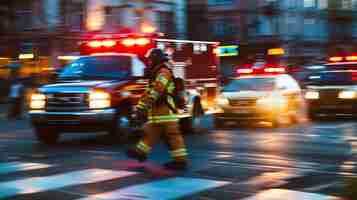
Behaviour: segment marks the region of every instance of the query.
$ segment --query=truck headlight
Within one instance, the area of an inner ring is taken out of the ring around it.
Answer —
[[[110,98],[110,94],[106,92],[102,91],[92,91],[89,95],[89,107],[92,109],[100,109],[107,108],[111,106]]]
[[[222,106],[228,105],[229,104],[229,100],[226,98],[221,96],[217,98],[217,105]]]
[[[35,93],[31,95],[30,102],[30,108],[33,109],[44,109],[46,104],[46,96],[43,94],[37,93]]]
[[[343,91],[339,93],[338,98],[343,99],[352,99],[357,98],[357,92],[355,91]]]
[[[305,98],[308,99],[319,99],[319,92],[315,91],[307,91],[305,94]]]
[[[127,91],[123,91],[123,93],[122,91],[120,95],[123,97],[129,97],[131,94],[131,92]]]

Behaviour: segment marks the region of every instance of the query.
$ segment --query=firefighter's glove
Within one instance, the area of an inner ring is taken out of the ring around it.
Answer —
[[[147,112],[145,110],[137,108],[135,112],[134,117],[135,121],[139,122],[143,122],[147,121]]]

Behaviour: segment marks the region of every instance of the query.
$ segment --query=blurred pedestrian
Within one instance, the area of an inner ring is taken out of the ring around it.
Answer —
[[[10,120],[17,119],[21,119],[23,114],[24,103],[25,99],[25,87],[20,76],[19,71],[20,66],[18,62],[13,63],[9,65],[11,71],[10,74],[11,84],[8,101],[9,102],[8,113],[8,119]]]

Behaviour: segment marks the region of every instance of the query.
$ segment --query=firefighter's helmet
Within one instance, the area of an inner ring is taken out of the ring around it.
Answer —
[[[145,56],[146,58],[147,59],[154,63],[158,64],[159,63],[167,61],[168,59],[167,55],[160,49],[156,48],[152,48],[154,49],[150,49]]]

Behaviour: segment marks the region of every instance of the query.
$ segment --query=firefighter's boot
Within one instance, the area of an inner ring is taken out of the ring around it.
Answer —
[[[172,161],[165,163],[164,166],[166,169],[171,170],[178,171],[182,171],[187,169],[187,162],[185,161]]]

